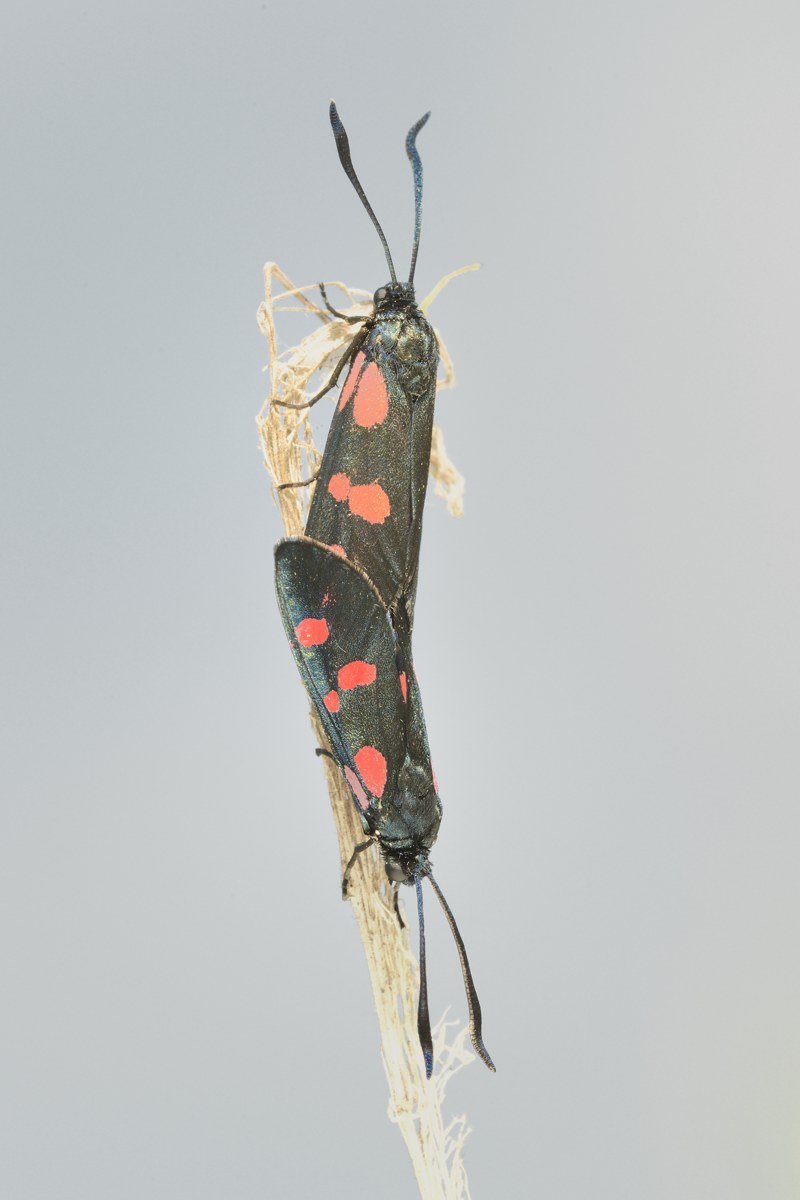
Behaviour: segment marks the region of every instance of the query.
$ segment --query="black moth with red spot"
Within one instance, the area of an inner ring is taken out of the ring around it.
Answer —
[[[353,168],[347,135],[333,103],[330,116],[340,160],[372,220],[383,244],[392,280],[375,293],[373,313],[365,319],[345,318],[360,326],[329,384],[308,403],[313,404],[334,386],[345,367],[349,368],[329,433],[303,537],[283,540],[276,546],[276,589],[285,630],[304,682],[329,738],[331,751],[347,779],[367,839],[355,848],[343,879],[343,891],[358,853],[377,841],[390,881],[416,887],[420,934],[420,986],[418,1030],[428,1078],[432,1074],[433,1052],[427,997],[424,926],[421,881],[427,876],[441,903],[457,945],[469,1004],[471,1038],[476,1052],[491,1070],[495,1068],[482,1040],[481,1012],[464,945],[452,914],[432,874],[429,852],[437,837],[442,810],[434,778],[420,694],[413,666],[411,640],[423,509],[429,469],[438,354],[435,334],[415,302],[413,282],[421,225],[422,168],[415,140],[429,114],[413,125],[405,141],[414,176],[415,232],[408,283],[398,282],[386,239]]]

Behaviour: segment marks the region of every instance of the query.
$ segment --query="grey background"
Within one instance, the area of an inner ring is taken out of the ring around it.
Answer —
[[[474,1196],[731,1200],[800,1196],[797,547],[800,21],[795,3],[373,4],[335,4],[17,5],[3,17],[2,446],[4,750],[0,898],[2,928],[0,1194],[10,1198],[410,1197],[415,1189],[399,1136],[389,1124],[367,980],[352,915],[339,901],[335,839],[300,688],[272,600],[271,547],[279,532],[252,421],[265,393],[265,346],[255,326],[263,260],[276,258],[297,282],[340,277],[371,289],[386,281],[380,247],[336,160],[325,109],[336,96],[365,185],[402,264],[411,238],[411,184],[402,144],[407,127],[429,106],[434,114],[420,141],[427,181],[418,281],[421,295],[447,270],[480,258],[484,270],[452,285],[431,311],[455,358],[460,386],[439,405],[450,452],[468,478],[467,516],[458,524],[429,502],[415,644],[446,815],[434,860],[471,952],[497,1077],[474,1065],[451,1084],[451,1106],[474,1126],[466,1157]],[[431,1001],[465,1012],[454,946],[431,907]]]

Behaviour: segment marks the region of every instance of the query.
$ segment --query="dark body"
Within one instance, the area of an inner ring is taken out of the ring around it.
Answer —
[[[442,812],[434,781],[420,693],[413,667],[411,640],[423,511],[429,466],[438,352],[434,334],[406,285],[388,285],[377,293],[374,312],[354,340],[349,369],[330,429],[303,538],[284,541],[276,547],[276,582],[282,617],[299,669],[350,785],[365,832],[379,841],[391,877],[409,881],[426,873],[427,855],[438,833]],[[375,679],[350,688],[336,688],[340,670],[353,660],[375,666]],[[330,635],[321,643],[305,647],[296,635],[298,623],[307,618],[327,621]],[[371,774],[362,764],[376,759],[358,755],[367,746],[386,760],[386,776]]]
[[[421,700],[411,660],[410,637],[398,632],[369,579],[351,562],[310,538],[286,539],[276,547],[276,583],[283,624],[304,682],[330,741],[331,748],[350,785],[364,832],[379,842],[390,877],[409,881],[427,873],[427,853],[437,837],[442,811],[433,778]],[[328,628],[323,642],[307,647],[302,644],[303,624],[310,616]],[[361,682],[353,685],[346,672],[353,662],[361,664]]]

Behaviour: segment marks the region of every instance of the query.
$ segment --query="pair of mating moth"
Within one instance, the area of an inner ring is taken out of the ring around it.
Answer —
[[[355,846],[343,879],[343,891],[358,854],[377,842],[396,895],[401,883],[415,887],[420,931],[420,982],[418,1032],[428,1078],[434,1065],[427,992],[422,882],[426,878],[439,899],[457,944],[469,1007],[471,1040],[477,1054],[491,1070],[495,1068],[482,1040],[481,1011],[461,934],[432,872],[429,854],[438,834],[442,813],[412,656],[412,633],[423,510],[429,469],[438,358],[436,335],[416,304],[413,282],[421,229],[422,165],[415,141],[429,114],[421,118],[407,134],[406,149],[413,171],[415,202],[414,239],[408,282],[398,283],[388,244],[353,167],[347,134],[332,102],[330,117],[340,161],[379,234],[392,280],[375,293],[373,312],[364,319],[345,316],[330,307],[321,284],[323,299],[332,313],[354,325],[354,337],[328,384],[308,402],[308,407],[329,392],[346,370],[316,482],[303,537],[282,540],[275,548],[276,588],[282,620],[300,673],[327,735],[331,753],[349,784],[366,839]]]

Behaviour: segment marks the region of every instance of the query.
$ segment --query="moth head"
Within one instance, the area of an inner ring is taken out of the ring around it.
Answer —
[[[409,850],[404,852],[398,852],[391,854],[384,854],[384,863],[387,876],[392,883],[414,884],[415,880],[430,873],[430,865],[426,851]]]
[[[413,287],[407,284],[391,282],[376,290],[373,299],[376,312],[402,309],[414,306],[415,300]]]

